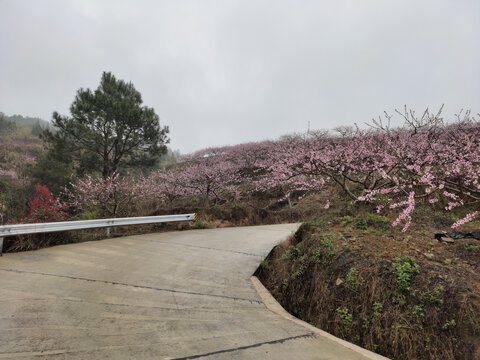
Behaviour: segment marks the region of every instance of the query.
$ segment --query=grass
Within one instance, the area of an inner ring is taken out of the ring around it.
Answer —
[[[477,245],[467,240],[458,240],[455,246],[434,243],[431,228],[419,225],[407,234],[403,234],[397,229],[389,230],[390,224],[385,217],[373,214],[367,215],[364,222],[357,216],[339,214],[336,219],[322,215],[321,221],[315,220],[304,225],[289,242],[273,251],[268,266],[259,277],[286,310],[335,335],[391,358],[399,360],[412,359],[470,359],[480,339],[480,305],[467,278],[461,278],[466,273],[453,270],[465,266],[464,258],[472,262],[477,261]],[[439,261],[434,264],[418,254],[431,251]],[[293,262],[276,261],[288,254]],[[458,260],[451,263],[442,262],[446,258]],[[448,275],[449,282],[442,280]]]

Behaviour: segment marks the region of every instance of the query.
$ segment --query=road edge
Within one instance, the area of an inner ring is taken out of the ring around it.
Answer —
[[[295,317],[289,313],[283,308],[263,285],[256,276],[251,276],[250,279],[255,289],[265,306],[271,311],[293,322],[306,328],[316,334],[354,351],[368,359],[375,360],[389,360],[388,358],[368,350],[342,339],[311,325],[306,322]]]

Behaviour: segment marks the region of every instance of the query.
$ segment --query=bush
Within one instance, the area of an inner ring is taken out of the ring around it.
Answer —
[[[284,257],[284,258],[289,259],[295,259],[299,257],[301,253],[300,249],[292,245],[291,245],[287,251]]]
[[[395,258],[392,262],[393,272],[396,278],[398,288],[403,291],[409,291],[410,289],[411,278],[415,275],[420,273],[419,269],[419,265],[416,263],[415,259],[409,256],[400,256]]]
[[[51,194],[46,185],[37,184],[35,187],[36,195],[34,199],[28,203],[28,208],[26,216],[22,220],[27,223],[48,222],[67,220],[69,215],[65,212],[68,208],[67,204],[63,204]]]

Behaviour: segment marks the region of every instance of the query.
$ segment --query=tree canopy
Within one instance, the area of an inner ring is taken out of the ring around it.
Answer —
[[[94,91],[87,89],[79,89],[70,108],[71,116],[66,116],[53,112],[53,119],[54,129],[43,130],[42,137],[48,144],[53,152],[68,151],[73,161],[73,165],[78,175],[100,173],[104,179],[116,172],[123,172],[128,169],[152,167],[167,150],[166,145],[169,141],[167,135],[169,131],[168,127],[160,125],[159,117],[152,108],[142,105],[143,101],[140,93],[135,88],[132,83],[117,79],[111,72],[103,72],[99,87]]]

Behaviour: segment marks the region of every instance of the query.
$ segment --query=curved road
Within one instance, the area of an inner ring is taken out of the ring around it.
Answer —
[[[250,276],[274,245],[283,240],[296,228],[296,224],[148,234],[66,245],[24,253],[6,254],[0,258],[0,359],[253,359],[364,359],[368,358],[305,327],[276,314],[266,307],[250,281]]]

